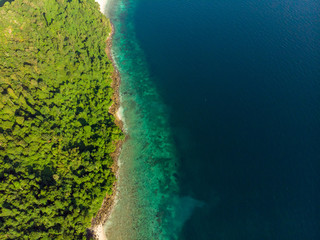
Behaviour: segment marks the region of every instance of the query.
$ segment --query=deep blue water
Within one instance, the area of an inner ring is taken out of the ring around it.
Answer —
[[[151,78],[169,112],[169,122],[179,162],[178,177],[181,196],[189,196],[204,203],[203,207],[196,207],[182,229],[180,239],[196,240],[204,239],[223,240],[278,239],[303,240],[320,239],[320,55],[320,2],[316,0],[184,0],[138,0],[133,19],[137,41],[145,55]]]

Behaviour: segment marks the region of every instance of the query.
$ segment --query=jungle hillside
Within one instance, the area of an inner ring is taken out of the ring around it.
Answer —
[[[86,229],[99,208],[106,194],[111,194],[115,178],[111,168],[113,161],[110,155],[116,148],[116,142],[124,137],[121,131],[116,125],[114,116],[109,113],[109,108],[112,104],[113,91],[111,87],[113,67],[105,52],[107,38],[111,29],[110,22],[99,12],[99,5],[93,0],[15,0],[0,4],[0,14],[0,206],[0,239],[85,239]]]

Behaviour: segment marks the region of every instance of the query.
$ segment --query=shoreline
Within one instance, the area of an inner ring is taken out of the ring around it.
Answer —
[[[107,240],[104,228],[104,226],[110,216],[113,209],[116,203],[117,187],[117,180],[113,183],[112,195],[106,194],[101,206],[96,215],[91,221],[91,227],[87,229],[87,239],[92,238],[98,240]],[[121,118],[118,113],[120,106],[120,95],[119,90],[121,81],[120,74],[113,59],[111,50],[112,46],[112,40],[114,33],[114,26],[109,18],[108,20],[111,28],[111,31],[106,41],[106,46],[105,51],[114,69],[111,78],[112,78],[112,82],[111,86],[114,92],[112,97],[113,103],[109,109],[109,113],[115,117],[115,124],[124,132],[123,126],[123,122]],[[111,169],[115,175],[118,180],[118,169],[119,171],[118,159],[122,149],[122,145],[125,140],[121,140],[116,143],[116,149],[111,155],[113,162]]]

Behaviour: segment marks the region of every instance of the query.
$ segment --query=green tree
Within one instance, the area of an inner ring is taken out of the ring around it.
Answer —
[[[114,124],[114,118],[108,111],[112,103],[111,97],[113,93],[111,86],[112,65],[105,52],[106,39],[110,31],[110,25],[107,19],[100,13],[98,5],[94,0],[16,0],[4,4],[0,2],[0,78],[0,195],[0,239],[84,239],[86,229],[99,208],[106,193],[111,194],[115,178],[111,170],[113,162],[110,154],[115,150],[116,142],[123,138],[122,131]]]

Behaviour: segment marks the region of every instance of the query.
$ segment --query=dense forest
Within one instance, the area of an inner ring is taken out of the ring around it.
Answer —
[[[111,168],[113,161],[110,154],[115,151],[115,143],[123,137],[121,130],[115,125],[115,119],[109,112],[109,108],[112,104],[111,98],[113,91],[111,87],[113,67],[105,52],[106,40],[111,29],[109,21],[99,12],[99,5],[93,0],[15,0],[0,5],[0,204],[0,239],[85,239],[86,228],[90,226],[91,219],[99,209],[106,193],[111,194],[115,178]]]

